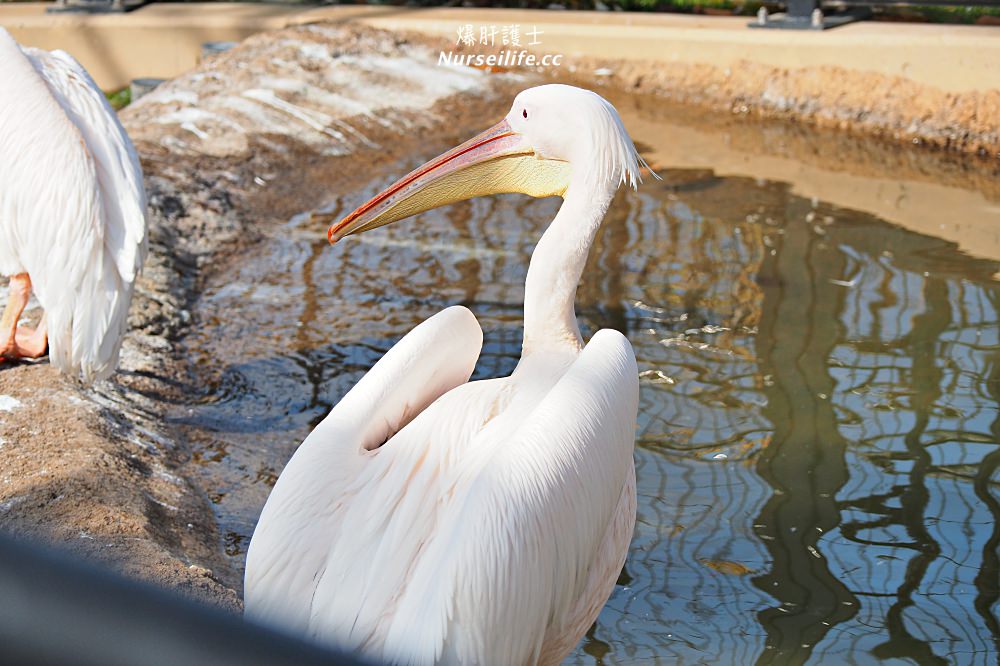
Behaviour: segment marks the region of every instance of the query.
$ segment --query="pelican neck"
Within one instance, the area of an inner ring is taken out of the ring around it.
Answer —
[[[591,173],[584,172],[571,180],[558,213],[545,231],[532,254],[525,284],[523,358],[534,352],[578,352],[583,346],[574,306],[577,288],[592,245],[617,188],[617,183],[595,183]]]

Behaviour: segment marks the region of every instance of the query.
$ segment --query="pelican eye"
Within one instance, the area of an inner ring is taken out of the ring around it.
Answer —
[[[528,117],[528,113],[526,109],[525,108],[522,112],[522,115],[524,119],[527,119]]]

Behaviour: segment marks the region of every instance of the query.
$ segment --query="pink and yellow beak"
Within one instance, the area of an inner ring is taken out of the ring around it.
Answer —
[[[334,225],[328,230],[328,240],[334,243],[345,236],[370,230],[443,205],[484,195],[516,192],[538,197],[562,195],[568,185],[570,171],[568,162],[539,157],[522,135],[513,131],[507,121],[503,120],[484,132],[439,156],[405,176]]]

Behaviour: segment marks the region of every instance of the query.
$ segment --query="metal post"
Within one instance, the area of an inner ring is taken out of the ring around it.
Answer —
[[[140,7],[145,4],[146,0],[58,0],[46,8],[46,13],[124,13]]]
[[[749,27],[756,28],[806,30],[824,30],[871,17],[871,11],[867,8],[852,8],[834,13],[825,14],[821,6],[820,0],[786,0],[786,12],[770,14],[763,8],[758,12],[757,19],[749,24]]]

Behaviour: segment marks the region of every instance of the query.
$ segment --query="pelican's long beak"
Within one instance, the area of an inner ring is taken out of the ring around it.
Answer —
[[[570,169],[568,162],[539,157],[521,134],[513,131],[507,121],[503,120],[491,128],[411,172],[334,225],[327,232],[331,244],[346,236],[376,228],[446,204],[490,194],[518,192],[540,197],[564,194],[569,182]]]

